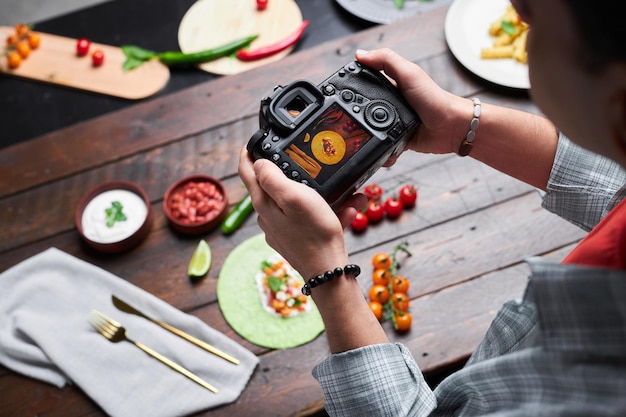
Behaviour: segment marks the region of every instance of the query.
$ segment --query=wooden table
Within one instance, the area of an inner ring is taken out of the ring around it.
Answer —
[[[201,414],[207,416],[282,416],[307,415],[323,408],[321,389],[310,373],[313,366],[329,354],[324,334],[302,347],[278,351],[259,348],[236,335],[222,317],[216,298],[216,279],[226,255],[242,241],[261,232],[252,216],[237,233],[226,238],[218,230],[203,236],[212,248],[214,263],[208,276],[194,285],[186,275],[186,266],[199,238],[178,236],[168,226],[160,208],[165,188],[180,177],[194,173],[207,173],[223,179],[233,204],[246,194],[237,175],[238,152],[258,126],[258,100],[276,85],[304,77],[317,83],[350,60],[356,47],[368,49],[389,46],[423,67],[443,88],[463,96],[480,96],[483,101],[537,112],[525,94],[500,90],[472,77],[457,64],[446,47],[443,30],[446,7],[388,26],[380,26],[291,55],[280,62],[239,75],[224,77],[45,135],[0,151],[0,272],[51,246],[98,265],[197,317],[247,347],[260,357],[260,364],[237,402]],[[395,221],[386,221],[357,236],[348,231],[346,238],[353,262],[365,266],[361,281],[364,292],[369,285],[368,261],[376,251],[388,251],[406,239],[413,256],[403,263],[402,273],[411,279],[413,326],[408,334],[398,335],[385,323],[391,339],[407,345],[427,375],[463,362],[479,342],[502,302],[521,296],[529,273],[522,260],[532,254],[558,259],[583,236],[582,231],[540,208],[540,197],[534,189],[465,157],[405,154],[394,167],[379,171],[374,178],[389,191],[403,183],[415,183],[420,192],[418,206]],[[114,178],[137,182],[145,189],[153,202],[154,226],[146,241],[130,252],[115,256],[98,254],[83,246],[72,221],[78,199],[91,187]],[[0,415],[93,416],[103,413],[78,387],[68,386],[61,390],[0,367]]]

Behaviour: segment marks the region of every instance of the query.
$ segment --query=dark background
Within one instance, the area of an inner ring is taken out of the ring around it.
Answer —
[[[156,51],[179,50],[177,35],[179,23],[195,0],[115,0],[41,22],[33,22],[36,30],[73,38],[86,37],[95,42],[118,46],[125,44],[135,45]],[[0,149],[41,135],[139,102],[39,82],[0,75]],[[294,51],[305,49],[365,29],[374,25],[349,14],[333,0],[296,0],[304,18],[309,20],[310,24]],[[172,70],[167,86],[160,93],[144,100],[169,94],[187,87],[219,77],[194,68]]]

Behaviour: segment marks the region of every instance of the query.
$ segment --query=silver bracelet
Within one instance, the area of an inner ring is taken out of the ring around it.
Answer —
[[[479,118],[481,114],[481,102],[479,98],[474,97],[472,100],[474,106],[473,113],[473,117],[470,123],[470,127],[463,141],[460,146],[458,151],[458,155],[463,157],[469,155],[473,147],[473,141],[475,137],[477,129],[479,125]]]

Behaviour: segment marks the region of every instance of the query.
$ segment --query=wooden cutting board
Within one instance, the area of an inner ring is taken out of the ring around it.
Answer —
[[[178,34],[179,48],[184,52],[194,52],[219,46],[240,38],[256,34],[260,36],[250,45],[252,49],[272,44],[283,39],[296,30],[301,24],[303,20],[301,12],[294,0],[269,0],[267,8],[259,12],[256,7],[256,0],[199,0],[190,7],[181,21]],[[249,62],[244,62],[232,57],[226,57],[198,65],[201,69],[211,73],[225,75],[239,73],[283,58],[289,54],[294,47],[291,47],[274,55],[260,60]]]
[[[127,99],[141,99],[157,93],[167,84],[170,76],[169,68],[156,60],[149,61],[137,69],[125,73],[122,69],[122,64],[126,58],[120,48],[104,44],[92,43],[90,53],[97,49],[103,49],[105,56],[105,60],[101,67],[92,67],[90,54],[81,58],[76,55],[76,39],[38,32],[41,36],[41,43],[38,49],[32,51],[17,69],[9,69],[6,57],[3,53],[0,57],[0,71],[5,74],[64,86]],[[15,31],[12,27],[0,26],[0,39],[4,45],[6,37]]]

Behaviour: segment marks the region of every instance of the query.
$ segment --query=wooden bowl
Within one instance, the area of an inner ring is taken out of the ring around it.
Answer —
[[[163,204],[163,209],[170,225],[174,230],[186,234],[201,234],[209,232],[220,224],[227,214],[228,200],[224,187],[220,180],[207,175],[198,174],[183,178],[171,185],[164,195]]]
[[[87,245],[99,251],[107,253],[116,253],[126,251],[138,245],[149,233],[152,221],[151,216],[151,203],[145,191],[137,184],[121,180],[117,180],[100,184],[89,191],[82,197],[78,204],[75,215],[75,224],[80,235]],[[122,204],[120,209],[114,208],[114,201]]]

